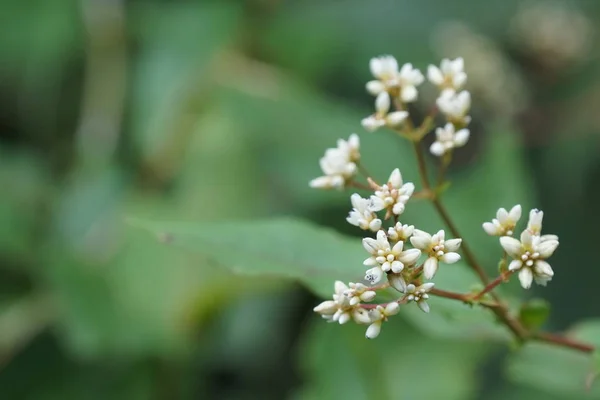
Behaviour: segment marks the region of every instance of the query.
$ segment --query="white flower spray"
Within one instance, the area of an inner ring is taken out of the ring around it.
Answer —
[[[379,183],[359,168],[360,157],[358,136],[354,134],[347,140],[339,140],[336,148],[328,149],[320,163],[324,175],[311,181],[311,187],[323,189],[339,189],[351,186],[368,192],[363,194],[353,193],[350,197],[351,208],[346,222],[376,236],[362,238],[362,245],[369,255],[363,262],[366,269],[363,282],[352,283],[335,282],[332,300],[324,301],[313,309],[328,321],[344,324],[350,321],[368,326],[365,336],[371,339],[378,337],[384,322],[401,311],[404,304],[415,303],[425,313],[430,313],[429,296],[438,296],[488,308],[520,339],[525,340],[532,335],[512,315],[508,307],[492,290],[515,272],[523,288],[529,289],[533,281],[543,286],[553,278],[554,272],[546,260],[556,249],[559,243],[557,235],[541,235],[543,212],[536,209],[531,210],[526,228],[522,232],[519,240],[513,237],[522,212],[521,206],[517,205],[508,210],[500,208],[492,221],[483,223],[483,229],[488,235],[500,237],[504,268],[498,278],[490,280],[467,245],[459,236],[455,225],[440,200],[441,188],[444,184],[444,172],[450,163],[454,149],[467,145],[470,133],[467,127],[470,122],[471,94],[463,88],[468,81],[463,58],[443,59],[440,66],[430,65],[427,71],[428,80],[439,90],[433,113],[426,117],[420,126],[415,126],[406,107],[407,103],[414,102],[419,96],[417,87],[424,82],[423,74],[409,62],[400,67],[395,57],[387,55],[373,58],[370,63],[370,69],[375,79],[366,84],[367,91],[375,97],[375,113],[362,120],[363,127],[370,132],[385,127],[412,142],[417,157],[422,188],[417,192],[414,183],[404,180],[399,167],[393,170],[385,183]],[[485,287],[479,291],[468,293],[456,293],[438,289],[432,281],[442,264],[455,264],[463,259],[479,277]],[[417,197],[430,200],[454,237],[448,238],[444,229],[432,234],[400,221],[410,200]],[[437,188],[430,185],[423,153],[419,145],[424,136],[435,131],[435,139],[429,150],[439,161],[441,167]],[[376,304],[377,292],[394,290],[400,296],[394,301]],[[438,113],[443,120],[442,125],[434,130],[433,122]],[[363,173],[366,183],[357,182],[359,172]],[[551,339],[546,334],[544,341],[561,342],[565,340]]]

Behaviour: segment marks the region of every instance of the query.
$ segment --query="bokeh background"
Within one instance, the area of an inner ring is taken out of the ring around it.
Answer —
[[[545,232],[559,234],[562,243],[552,262],[557,276],[547,288],[536,288],[524,294],[512,283],[507,288],[525,299],[543,295],[553,307],[546,328],[563,331],[582,318],[599,316],[598,227],[600,223],[600,47],[600,2],[594,1],[350,0],[144,1],[106,0],[0,0],[0,399],[388,399],[554,399],[591,398],[577,380],[578,394],[554,388],[561,373],[521,380],[533,368],[519,369],[506,362],[507,345],[441,335],[400,318],[384,328],[377,344],[364,340],[362,327],[325,325],[310,311],[320,299],[296,283],[236,275],[223,266],[236,263],[236,248],[216,262],[200,254],[167,246],[127,223],[130,217],[162,221],[242,221],[283,215],[304,218],[357,237],[361,234],[344,222],[349,208],[348,193],[310,191],[307,181],[319,175],[318,159],[338,138],[360,133],[365,164],[382,180],[397,165],[407,180],[417,180],[410,149],[390,133],[364,133],[359,120],[372,112],[372,98],[364,91],[370,57],[388,53],[423,70],[443,57],[464,56],[473,100],[472,141],[458,152],[450,174],[449,207],[492,275],[499,255],[496,241],[483,235],[481,223],[492,218],[498,206],[541,207],[545,212]],[[428,110],[436,94],[424,88],[411,113],[418,118]],[[408,211],[406,221],[439,228],[426,214]]]

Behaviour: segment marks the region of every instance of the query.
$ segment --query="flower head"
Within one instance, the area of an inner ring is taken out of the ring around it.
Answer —
[[[466,83],[467,77],[466,73],[464,71],[464,59],[460,57],[453,60],[447,59],[443,59],[439,68],[434,65],[429,65],[427,73],[429,81],[441,89],[451,89],[458,90]]]
[[[417,69],[413,68],[412,64],[406,63],[400,70],[398,80],[399,80],[400,92],[399,96],[402,102],[406,103],[415,101],[418,97],[418,92],[416,87],[423,83],[424,78],[421,72]]]
[[[361,122],[362,126],[368,131],[372,132],[384,126],[394,127],[402,124],[409,115],[407,111],[397,111],[389,113],[391,104],[390,95],[386,92],[380,92],[375,101],[375,108],[376,112],[372,115],[363,119]]]
[[[413,225],[409,225],[398,222],[394,226],[389,228],[387,234],[389,240],[394,241],[407,241],[413,233],[415,228]]]
[[[359,227],[364,230],[370,230],[376,232],[381,228],[382,222],[372,210],[372,200],[363,198],[358,194],[356,193],[351,196],[351,201],[353,208],[346,220],[351,224]]]
[[[521,233],[520,241],[514,238],[507,236],[500,237],[500,243],[509,256],[513,258],[508,267],[509,271],[519,271],[519,279],[522,287],[526,289],[530,288],[533,280],[538,284],[545,286],[552,278],[554,273],[551,267],[545,260],[550,257],[559,245],[558,238],[548,237],[543,241],[540,236],[532,235],[528,229]]]
[[[365,279],[369,281],[373,284],[379,282],[383,276],[383,274],[388,272],[399,273],[408,265],[414,264],[422,253],[417,249],[411,249],[403,250],[404,242],[400,241],[391,246],[384,231],[381,230],[377,232],[377,239],[367,238],[363,238],[363,247],[371,254],[362,264],[373,267],[366,272]]]
[[[423,231],[415,229],[414,233],[410,240],[413,246],[429,256],[423,266],[423,271],[425,279],[431,279],[437,271],[439,261],[443,262],[447,264],[452,264],[460,260],[460,256],[456,251],[460,246],[462,239],[453,239],[445,240],[445,233],[442,229],[433,235]]]
[[[342,293],[349,298],[349,303],[352,305],[357,305],[362,301],[369,302],[373,300],[376,296],[376,292],[368,289],[368,287],[361,283],[356,283],[350,282],[347,289]]]
[[[407,285],[406,292],[407,296],[406,297],[407,300],[416,302],[420,309],[426,313],[428,313],[430,309],[428,304],[426,301],[429,297],[428,292],[434,287],[434,283],[430,282],[429,283],[425,283],[417,287],[413,284]]]
[[[470,133],[468,129],[461,129],[456,132],[453,123],[448,123],[443,127],[436,128],[436,139],[430,148],[430,151],[433,155],[440,156],[451,151],[455,148],[464,146],[469,139]]]
[[[374,95],[378,95],[382,92],[398,87],[399,79],[398,62],[392,55],[385,55],[373,58],[370,61],[370,70],[372,74],[376,79],[368,82],[366,86],[368,92]]]
[[[509,212],[504,208],[499,208],[494,219],[490,222],[483,223],[483,228],[488,235],[495,236],[512,236],[516,225],[520,218],[521,218],[522,210],[520,205],[515,205]]]
[[[414,184],[409,182],[403,183],[402,177],[399,169],[395,168],[391,173],[387,183],[378,187],[371,199],[373,203],[372,208],[373,211],[380,211],[386,209],[387,211],[385,218],[389,218],[392,214],[399,215],[404,212],[406,204],[413,193],[415,188]]]
[[[329,189],[335,188],[340,189],[344,187],[355,175],[357,171],[357,167],[356,163],[360,158],[360,154],[359,150],[360,144],[358,135],[352,134],[348,140],[339,139],[336,148],[327,149],[324,156],[320,160],[320,166],[324,175],[314,179],[310,182],[310,186],[314,188]]]
[[[358,323],[370,323],[365,309],[359,307],[361,298],[363,297],[367,298],[371,296],[368,290],[363,291],[356,297],[357,292],[352,292],[352,296],[348,295],[352,290],[356,290],[356,287],[351,283],[349,287],[340,281],[336,281],[334,287],[333,300],[324,301],[314,308],[314,311],[320,314],[329,322],[337,322],[343,325],[351,319]],[[353,299],[357,297],[358,301]]]
[[[388,304],[384,307],[380,305],[378,306],[369,313],[369,316],[372,322],[367,329],[365,336],[369,339],[374,339],[380,334],[382,322],[387,321],[389,317],[394,315],[399,312],[399,305],[396,301]]]
[[[444,89],[436,101],[436,103],[439,109],[446,117],[448,121],[458,126],[467,126],[471,120],[471,117],[467,115],[470,109],[471,103],[471,97],[469,91],[462,91],[458,93],[451,89]]]

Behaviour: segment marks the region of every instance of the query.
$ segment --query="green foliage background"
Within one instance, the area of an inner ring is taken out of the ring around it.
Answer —
[[[508,33],[518,0],[336,1],[298,0],[194,1],[0,0],[0,399],[484,399],[569,399],[600,398],[599,384],[586,392],[585,378],[600,358],[534,344],[514,352],[508,333],[483,311],[433,298],[431,316],[408,308],[384,327],[379,339],[366,341],[363,327],[324,324],[310,309],[332,290],[334,279],[357,280],[363,272],[360,233],[345,222],[350,193],[310,191],[307,182],[319,174],[318,159],[339,138],[356,131],[361,135],[363,160],[374,175],[383,178],[398,166],[407,180],[418,181],[411,149],[391,134],[363,132],[358,121],[372,111],[372,99],[364,91],[370,57],[388,53],[423,70],[446,54],[433,51],[432,34],[445,23],[457,20],[492,40],[524,77],[532,104],[511,117],[474,97],[472,141],[458,152],[446,201],[466,239],[493,275],[500,251],[496,241],[483,235],[481,223],[492,218],[496,208],[521,203],[525,208],[538,207],[545,211],[545,232],[559,234],[562,244],[551,261],[557,275],[550,286],[523,293],[514,281],[502,289],[515,300],[546,297],[553,310],[543,328],[556,331],[569,329],[584,340],[600,345],[597,250],[600,190],[600,85],[598,31],[583,62],[554,71],[520,50]],[[440,271],[439,287],[467,291],[474,280],[466,267],[458,265]],[[427,203],[409,205],[405,220],[429,231],[443,227]],[[582,9],[594,26],[600,21],[600,5],[592,1],[568,1],[568,5]],[[413,112],[427,112],[424,101]]]

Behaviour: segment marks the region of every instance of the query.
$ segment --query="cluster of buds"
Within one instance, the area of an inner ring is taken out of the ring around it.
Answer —
[[[520,205],[516,205],[508,212],[505,208],[500,208],[497,213],[497,218],[483,224],[484,231],[492,236],[500,236],[500,243],[506,254],[513,259],[508,266],[508,271],[517,272],[522,288],[529,289],[533,281],[540,285],[545,286],[552,278],[554,273],[549,263],[545,260],[551,256],[559,245],[558,237],[554,235],[541,235],[543,215],[543,210],[531,209],[527,226],[522,232],[519,240],[512,237],[515,228],[521,216],[522,210]]]
[[[337,148],[328,149],[321,161],[321,167],[325,175],[310,182],[311,187],[326,189],[354,186],[371,191],[366,197],[354,192],[351,196],[352,209],[346,219],[349,223],[365,231],[370,231],[374,237],[364,237],[362,243],[369,256],[362,262],[366,269],[363,283],[335,283],[333,299],[323,302],[313,309],[329,322],[347,323],[352,319],[355,323],[367,325],[366,338],[378,337],[383,322],[399,312],[401,305],[413,302],[425,313],[431,311],[426,299],[437,293],[432,282],[441,264],[453,264],[462,259],[458,252],[463,241],[459,238],[447,238],[444,229],[432,234],[400,222],[408,203],[415,192],[415,185],[411,182],[405,182],[399,169],[394,169],[385,183],[379,184],[371,176],[366,176],[367,184],[355,182],[360,157],[358,136],[354,133],[348,141],[339,139]],[[412,121],[407,134],[398,127],[410,118],[406,105],[419,97],[417,87],[425,80],[421,72],[408,63],[399,68],[396,59],[388,55],[371,59],[370,68],[376,79],[366,83],[367,91],[376,96],[375,113],[361,122],[369,132],[385,126],[412,140],[420,141],[430,128],[412,128]],[[558,244],[557,236],[541,235],[542,213],[532,209],[529,223],[520,241],[511,237],[521,214],[521,206],[515,206],[510,212],[500,208],[496,219],[483,225],[489,235],[501,236],[500,242],[506,253],[514,259],[508,267],[509,271],[518,271],[523,287],[530,287],[532,280],[544,285],[553,276],[552,268],[543,260],[552,254]],[[436,139],[429,149],[434,156],[445,156],[446,162],[453,149],[464,145],[470,136],[467,127],[471,119],[468,115],[471,103],[470,93],[461,89],[467,80],[462,57],[454,60],[443,59],[440,66],[428,66],[427,77],[440,91],[435,104],[446,122],[435,131]],[[389,290],[401,293],[396,301],[374,305],[377,290]],[[396,110],[389,113],[392,103]]]

